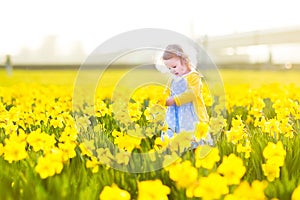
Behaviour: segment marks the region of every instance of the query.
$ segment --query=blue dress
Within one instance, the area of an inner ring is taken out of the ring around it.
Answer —
[[[192,102],[179,106],[174,105],[168,107],[166,115],[166,121],[169,129],[168,130],[167,134],[169,138],[173,137],[175,132],[176,133],[180,133],[182,131],[194,131],[195,129],[196,124],[199,121],[197,116]],[[171,96],[178,95],[186,91],[188,87],[188,86],[187,82],[185,78],[180,78],[177,80],[172,80],[171,86],[170,91],[171,89]],[[162,138],[163,140],[163,136],[166,134],[162,134]]]

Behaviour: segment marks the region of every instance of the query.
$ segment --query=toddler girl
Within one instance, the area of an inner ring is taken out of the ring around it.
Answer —
[[[163,54],[162,59],[164,63],[170,71],[174,76],[169,85],[169,97],[166,101],[166,106],[168,106],[166,117],[166,121],[168,126],[168,132],[166,133],[169,138],[173,137],[175,133],[179,133],[182,131],[195,131],[197,123],[202,122],[208,123],[209,119],[201,91],[202,86],[201,79],[202,76],[191,66],[188,56],[184,53],[182,48],[179,45],[173,44],[167,46]],[[207,135],[206,141],[202,140],[201,139],[198,143],[195,139],[192,143],[194,147],[200,144],[208,143],[208,144],[212,145],[212,140],[209,133]],[[163,138],[165,134],[163,134],[162,137]]]

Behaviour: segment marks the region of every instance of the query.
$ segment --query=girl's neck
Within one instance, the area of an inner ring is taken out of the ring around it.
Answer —
[[[188,74],[192,71],[190,68],[187,68],[184,74],[181,75],[184,76]]]

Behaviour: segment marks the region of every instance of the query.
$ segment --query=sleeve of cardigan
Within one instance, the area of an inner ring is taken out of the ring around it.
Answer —
[[[201,83],[200,81],[200,77],[197,73],[193,73],[187,78],[187,82],[188,86],[187,90],[183,93],[174,97],[175,103],[179,106],[193,101],[194,99],[195,101],[195,96],[200,88],[199,88]]]

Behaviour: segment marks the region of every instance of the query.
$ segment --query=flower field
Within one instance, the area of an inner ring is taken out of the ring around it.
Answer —
[[[0,199],[138,199],[142,200],[153,199],[223,199],[227,200],[244,199],[300,199],[300,83],[298,79],[300,71],[240,71],[226,70],[220,71],[224,83],[225,93],[224,107],[219,105],[220,97],[211,95],[208,87],[204,88],[203,94],[210,117],[209,127],[198,123],[196,137],[200,138],[208,131],[212,134],[215,141],[215,147],[201,146],[190,150],[190,133],[180,133],[173,139],[162,141],[159,134],[167,128],[164,124],[164,88],[159,85],[149,85],[137,88],[125,104],[119,93],[112,99],[113,85],[122,74],[120,69],[110,73],[107,79],[102,80],[102,86],[95,91],[94,105],[84,102],[80,105],[74,104],[74,83],[77,71],[59,71],[17,70],[9,78],[4,71],[0,71]],[[158,76],[153,72],[146,72],[155,80]]]

